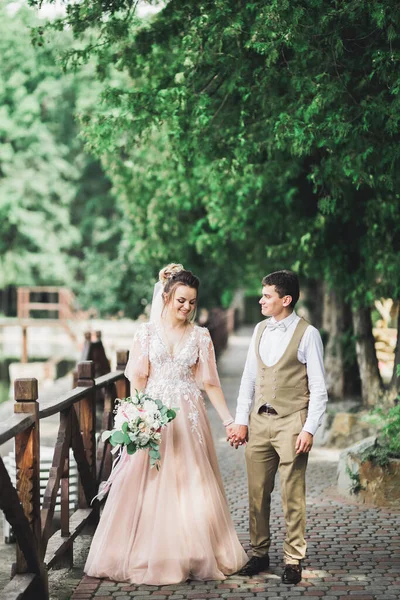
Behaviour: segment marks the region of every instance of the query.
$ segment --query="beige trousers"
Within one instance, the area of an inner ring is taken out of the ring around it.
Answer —
[[[250,538],[254,556],[263,556],[267,554],[271,543],[270,526],[270,503],[277,470],[279,469],[282,502],[286,528],[286,536],[284,542],[284,563],[296,564],[305,557],[306,543],[304,538],[306,513],[305,494],[305,477],[308,454],[295,455],[296,440],[304,424],[307,414],[307,408],[285,417],[263,413],[259,414],[253,411],[250,418],[248,443],[245,452],[248,476],[250,519]]]

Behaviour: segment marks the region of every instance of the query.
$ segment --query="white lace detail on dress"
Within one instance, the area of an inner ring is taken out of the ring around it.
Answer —
[[[134,342],[138,341],[140,348],[140,354],[137,358],[141,359],[142,358],[147,358],[149,353],[149,343],[150,333],[148,323],[139,326],[134,335]]]
[[[143,353],[148,353],[150,365],[149,375],[146,388],[146,392],[154,398],[158,398],[168,406],[179,406],[179,401],[185,401],[190,409],[187,416],[191,424],[191,429],[198,437],[200,444],[204,443],[200,432],[199,423],[200,414],[198,408],[199,402],[203,403],[203,396],[195,380],[195,370],[198,360],[205,361],[208,355],[209,333],[203,328],[195,326],[175,356],[169,352],[162,337],[159,324],[154,323],[148,323],[141,326],[137,332]],[[206,346],[205,339],[204,330],[208,338]]]
[[[211,338],[208,330],[203,327],[199,327],[199,359],[202,364],[207,363],[209,359],[210,349],[210,344]]]

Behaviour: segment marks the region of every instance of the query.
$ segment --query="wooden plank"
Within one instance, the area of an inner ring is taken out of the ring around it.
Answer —
[[[95,473],[92,472],[92,465],[90,465],[85,450],[84,443],[80,434],[80,427],[75,410],[71,411],[72,430],[71,447],[72,447],[80,478],[80,480],[87,506],[89,506],[92,499],[97,493],[97,489],[95,477]]]
[[[7,520],[13,528],[20,548],[24,554],[29,570],[34,573],[40,573],[40,560],[36,541],[28,520],[21,505],[17,492],[12,484],[8,473],[0,456],[0,508],[4,513]]]
[[[95,379],[95,387],[98,388],[103,387],[112,383],[114,383],[124,377],[124,375],[123,371],[115,371],[108,373],[99,377]]]
[[[68,392],[51,402],[40,405],[39,416],[40,419],[50,416],[68,408],[70,406],[82,398],[87,394],[87,387],[81,387],[79,386]],[[95,384],[93,387],[97,389],[104,387],[109,384],[113,383],[123,378],[124,376],[123,372],[119,371],[114,371],[114,372],[107,374],[95,379]]]
[[[96,465],[97,481],[98,485],[102,481],[106,481],[111,472],[112,464],[111,448],[108,441],[102,442],[101,435],[103,431],[111,429],[113,422],[113,416],[114,402],[117,396],[116,393],[116,387],[114,384],[105,388],[104,403],[104,407],[102,421],[102,428],[98,442],[96,457]]]
[[[37,394],[38,387],[36,379],[32,378],[18,379],[14,382],[14,390],[16,402],[14,404],[14,413],[32,414],[35,419],[34,424],[24,431],[16,435],[15,440],[16,484],[17,492],[25,514],[33,533],[38,551],[40,546],[40,448]],[[24,553],[19,547],[17,538],[16,573],[24,573],[29,570]]]
[[[50,310],[59,311],[61,306],[59,303],[34,302],[29,302],[27,305],[28,310]]]
[[[87,388],[83,387],[78,387],[64,394],[55,400],[40,406],[39,414],[39,418],[45,418],[52,415],[67,409],[73,404],[82,398],[87,394]]]
[[[130,394],[130,383],[128,379],[124,376],[116,382],[116,386],[117,396],[119,398],[125,398],[129,396]]]
[[[33,585],[36,579],[36,575],[32,573],[27,573],[23,574],[19,574],[15,575],[11,581],[0,591],[0,600],[23,600],[25,595]]]
[[[2,423],[0,423],[0,445],[15,437],[16,434],[20,433],[30,427],[34,422],[34,416],[30,414],[14,414]]]
[[[29,293],[58,293],[60,289],[64,289],[57,286],[22,286],[17,288],[20,290],[29,291]]]
[[[67,537],[61,537],[61,531],[57,531],[50,539],[48,545],[44,561],[48,568],[52,567],[54,563],[56,563],[58,558],[70,547],[74,540],[83,528],[91,515],[95,512],[93,508],[87,508],[83,509],[79,509],[70,517],[70,535]]]
[[[44,555],[48,541],[51,535],[54,514],[57,495],[65,466],[65,462],[68,457],[71,438],[71,424],[70,413],[74,408],[70,408],[60,414],[60,424],[51,467],[49,473],[49,477],[44,496],[43,505],[41,512],[41,528],[42,532],[41,539],[41,547],[42,555]]]
[[[87,395],[75,406],[77,418],[77,423],[73,416],[73,444],[74,452],[76,452],[82,443],[84,450],[86,461],[81,461],[85,469],[89,467],[89,480],[93,480],[96,487],[96,452],[95,448],[96,444],[95,438],[96,422],[95,406],[94,365],[93,361],[82,361],[78,363],[78,386],[87,387]],[[79,475],[78,498],[78,504],[79,508],[85,508],[89,506],[91,499],[89,500],[83,479],[88,477],[82,474],[78,465]]]

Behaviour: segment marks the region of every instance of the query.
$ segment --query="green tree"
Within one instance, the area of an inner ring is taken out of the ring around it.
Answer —
[[[231,285],[242,279],[249,264],[261,272],[289,263],[306,276],[328,282],[341,301],[351,304],[364,399],[372,404],[383,392],[373,348],[370,313],[371,301],[378,296],[400,297],[400,275],[397,258],[400,244],[399,159],[399,39],[400,11],[395,0],[354,0],[344,3],[324,0],[239,2],[231,0],[203,1],[172,0],[153,18],[141,22],[133,14],[134,3],[127,0],[85,0],[78,5],[68,4],[66,21],[78,33],[101,32],[97,42],[68,53],[68,61],[77,64],[96,54],[101,74],[110,61],[129,78],[109,83],[103,107],[86,121],[90,148],[101,156],[118,192],[125,196],[125,208],[136,236],[132,246],[142,245],[141,254],[164,256],[177,249],[197,264],[212,263],[218,295],[226,285],[225,272],[231,268]]]
[[[122,238],[122,214],[115,199],[110,192],[111,185],[98,161],[85,151],[76,114],[84,110],[87,115],[95,107],[102,84],[95,80],[94,64],[88,64],[75,73],[64,73],[59,62],[59,52],[66,52],[72,41],[71,32],[63,32],[42,41],[35,52],[31,50],[30,28],[41,24],[33,10],[22,6],[13,12],[5,3],[0,9],[0,93],[1,97],[0,120],[0,288],[10,285],[67,285],[73,288],[84,307],[94,306],[102,313],[114,313],[127,308],[116,289],[116,273],[120,272],[120,242]],[[139,296],[127,312],[135,315],[142,310]]]
[[[79,173],[77,166],[71,160],[71,153],[65,133],[68,127],[66,107],[71,93],[71,76],[63,77],[48,48],[41,48],[38,53],[32,52],[27,27],[33,23],[32,12],[25,9],[19,10],[13,17],[8,13],[7,4],[0,7],[0,136],[1,140],[0,173],[0,285],[50,283],[63,284],[72,280],[71,261],[67,251],[80,239],[78,230],[71,225],[69,206],[73,197]]]

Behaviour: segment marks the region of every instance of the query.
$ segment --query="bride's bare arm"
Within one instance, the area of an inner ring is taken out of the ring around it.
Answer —
[[[145,388],[147,384],[147,377],[141,377],[136,375],[132,377],[131,382],[131,389],[132,393],[136,388],[139,391],[144,391]]]
[[[227,434],[230,434],[233,423],[233,419],[228,407],[222,390],[220,386],[216,386],[208,384],[204,384],[204,388],[210,401],[220,417],[223,423],[226,428]]]

